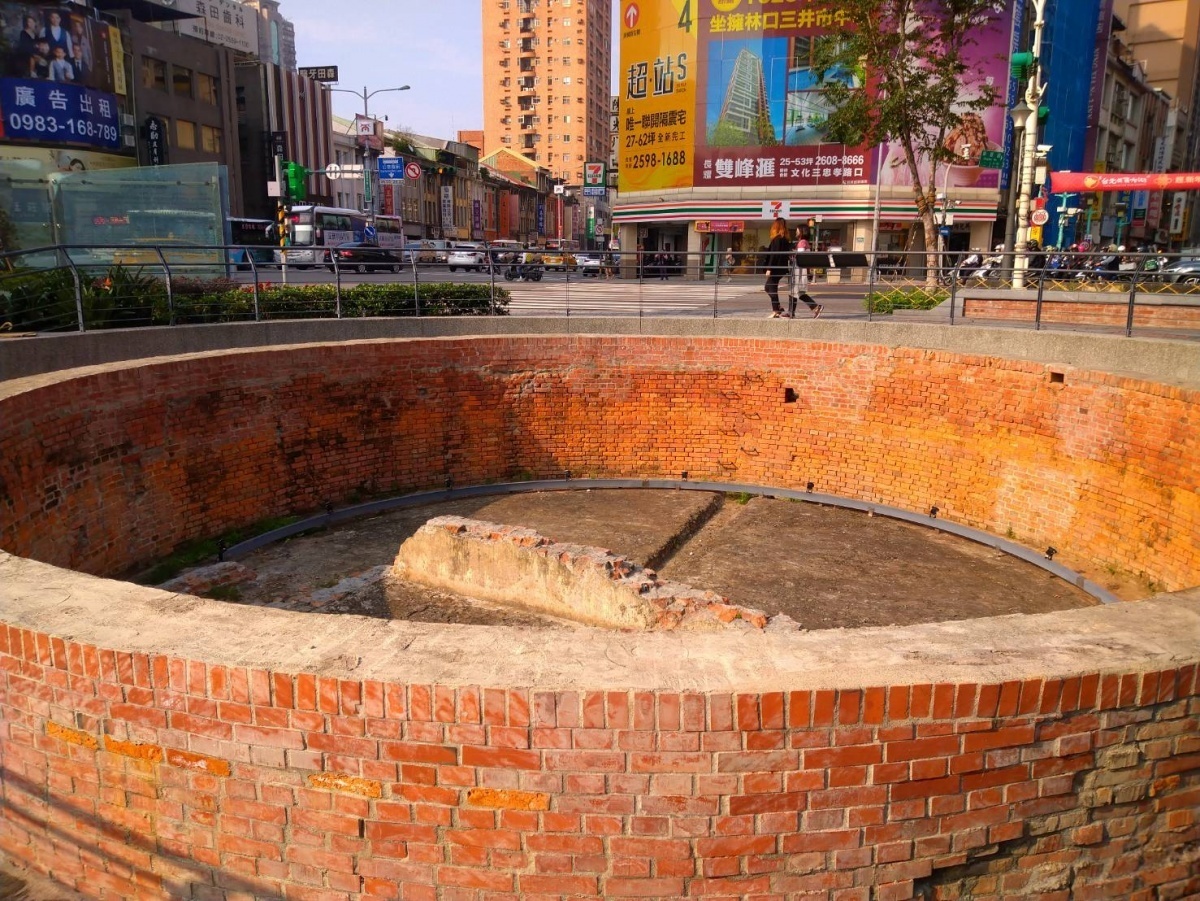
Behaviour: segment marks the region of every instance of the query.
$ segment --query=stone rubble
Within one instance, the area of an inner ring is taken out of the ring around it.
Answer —
[[[553,559],[573,573],[583,574],[585,570],[598,571],[644,604],[649,604],[654,614],[650,631],[674,631],[763,630],[771,623],[773,631],[795,631],[799,626],[788,617],[770,618],[764,611],[738,605],[718,593],[663,579],[654,570],[644,568],[634,561],[604,548],[558,543],[527,528],[481,521],[459,516],[441,516],[429,520],[419,531],[442,530],[463,541],[505,542],[522,551]]]

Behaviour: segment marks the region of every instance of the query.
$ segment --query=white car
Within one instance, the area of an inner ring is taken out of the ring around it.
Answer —
[[[486,267],[487,255],[483,248],[477,245],[469,244],[454,245],[448,252],[446,261],[450,272],[454,272],[459,268],[474,271],[479,271]]]
[[[575,258],[578,269],[583,276],[589,276],[598,277],[602,271],[603,265],[602,255],[589,253],[576,253]]]

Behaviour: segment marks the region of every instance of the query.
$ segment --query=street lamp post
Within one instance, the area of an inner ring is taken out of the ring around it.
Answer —
[[[1033,0],[1034,17],[1031,50],[1032,62],[1024,94],[1025,122],[1020,155],[1020,188],[1017,215],[1017,231],[1015,237],[1013,287],[1019,289],[1025,286],[1025,274],[1028,267],[1028,249],[1029,219],[1035,160],[1037,152],[1037,111],[1046,88],[1041,82],[1039,62],[1046,0]]]
[[[953,217],[950,210],[958,206],[958,201],[951,202],[948,195],[948,180],[953,163],[947,162],[943,175],[942,191],[935,198],[941,204],[941,219],[938,237],[940,264],[943,271],[948,270],[946,254],[949,248],[947,238],[949,225],[953,224]],[[969,160],[970,156],[970,145],[963,145],[962,156]]]
[[[362,142],[363,179],[363,198],[365,211],[370,219],[374,217],[374,203],[372,187],[373,177],[371,166],[370,147],[369,142]],[[378,94],[387,92],[406,91],[410,89],[409,85],[378,89],[369,92],[365,85],[361,92],[352,89],[330,88],[331,91],[349,93],[362,99],[363,103],[363,115],[365,119],[370,119],[369,108],[369,99]]]
[[[1079,207],[1073,206],[1064,208],[1061,214],[1066,217],[1069,243],[1074,245],[1077,226],[1077,217],[1081,211]],[[1063,246],[1063,239],[1060,218],[1060,229],[1059,244],[1060,250]]]
[[[1114,206],[1116,217],[1116,221],[1115,244],[1121,245],[1123,229],[1127,221],[1128,207],[1127,203],[1118,203]]]
[[[1057,234],[1055,246],[1061,249],[1063,245],[1063,220],[1065,216],[1068,221],[1068,227],[1071,223],[1071,211],[1073,208],[1069,206],[1070,200],[1076,196],[1074,193],[1064,193],[1059,195],[1060,197],[1057,220]]]

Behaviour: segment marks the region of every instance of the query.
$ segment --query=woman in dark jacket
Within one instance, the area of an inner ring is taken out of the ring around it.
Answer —
[[[778,290],[781,279],[788,271],[792,245],[789,240],[786,220],[777,217],[772,224],[766,255],[766,277],[765,290],[770,299],[772,312],[770,318],[789,318],[789,313],[783,309],[779,301]]]

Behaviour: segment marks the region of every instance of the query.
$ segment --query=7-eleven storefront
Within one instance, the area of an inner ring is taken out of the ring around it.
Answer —
[[[612,216],[623,248],[637,248],[648,254],[663,252],[685,255],[687,276],[702,279],[711,274],[728,249],[747,254],[765,249],[774,217],[783,216],[793,235],[798,227],[816,250],[877,253],[886,256],[925,250],[924,232],[911,197],[900,199],[792,199],[785,197],[749,200],[656,200],[652,202],[622,202],[619,195]],[[991,248],[997,212],[998,191],[989,191],[974,200],[960,200],[946,215],[946,248],[952,252]],[[941,224],[941,210],[934,217]]]

